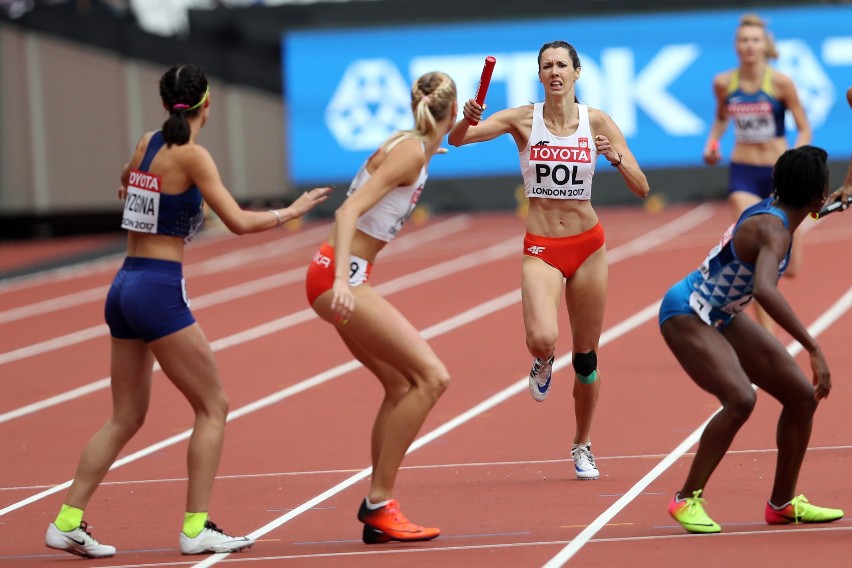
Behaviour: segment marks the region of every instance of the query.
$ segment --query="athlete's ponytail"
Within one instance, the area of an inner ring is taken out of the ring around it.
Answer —
[[[191,132],[187,118],[196,116],[203,108],[209,94],[209,86],[204,72],[198,67],[190,65],[172,67],[161,77],[159,86],[161,98],[165,109],[169,112],[169,116],[163,124],[162,131],[165,142],[169,147],[173,144],[182,145],[189,141]]]

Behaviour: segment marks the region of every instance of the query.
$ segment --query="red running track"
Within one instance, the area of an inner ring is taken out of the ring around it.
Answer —
[[[686,377],[664,345],[656,325],[656,304],[670,285],[700,262],[728,224],[728,208],[721,204],[671,206],[654,215],[640,208],[599,208],[607,235],[610,264],[609,300],[599,356],[603,389],[592,439],[602,478],[585,482],[574,480],[569,453],[574,428],[571,393],[570,336],[564,307],[553,392],[545,403],[535,403],[525,390],[530,358],[525,349],[519,294],[522,222],[509,214],[458,215],[409,226],[382,254],[371,281],[430,341],[453,375],[452,385],[428,419],[398,478],[396,495],[413,521],[443,528],[440,538],[426,543],[365,546],[354,513],[367,489],[370,426],[381,395],[378,381],[354,362],[330,326],[313,317],[302,291],[305,268],[329,226],[309,223],[296,232],[271,232],[239,238],[208,230],[188,249],[185,271],[194,311],[214,347],[232,409],[210,516],[229,532],[255,535],[259,541],[249,552],[186,558],[177,549],[185,492],[185,452],[192,411],[161,373],[156,373],[149,417],[85,512],[97,538],[120,549],[115,558],[85,561],[90,566],[187,566],[249,562],[251,566],[526,566],[646,567],[687,563],[692,567],[781,565],[797,558],[819,567],[846,566],[852,523],[848,517],[829,525],[770,527],[762,522],[775,460],[774,428],[780,406],[765,394],[706,489],[709,513],[724,527],[722,535],[689,536],[666,515],[667,504],[686,474],[697,433],[719,405]],[[0,561],[15,567],[59,565],[76,559],[43,547],[44,531],[58,509],[83,445],[109,415],[108,338],[101,314],[104,294],[121,257],[108,257],[85,264],[0,282],[0,453]],[[805,324],[814,324],[833,373],[834,390],[820,408],[798,488],[816,503],[852,510],[850,407],[852,269],[845,261],[852,239],[852,226],[843,214],[807,225],[803,274],[781,285]]]

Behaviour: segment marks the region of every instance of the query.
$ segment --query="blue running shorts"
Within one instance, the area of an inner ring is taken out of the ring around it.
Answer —
[[[773,166],[762,166],[743,164],[732,162],[729,168],[729,194],[738,191],[750,193],[758,197],[762,200],[772,195],[774,188],[772,174],[773,170]]]
[[[665,295],[661,303],[658,322],[661,327],[668,319],[678,315],[693,315],[698,317],[697,313],[690,305],[690,298],[693,288],[690,282],[692,278],[698,277],[696,273],[691,273],[690,275],[674,284]],[[734,316],[726,313],[714,308],[710,312],[708,317],[713,322],[713,326],[721,331],[730,324]]]
[[[107,295],[105,306],[105,320],[110,329],[111,336],[120,339],[141,339],[148,343],[192,325],[196,321],[190,310],[183,277],[181,263],[167,260],[133,257],[128,257],[114,279]]]

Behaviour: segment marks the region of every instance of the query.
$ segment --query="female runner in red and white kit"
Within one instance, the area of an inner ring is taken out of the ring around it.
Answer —
[[[418,202],[426,179],[429,161],[437,153],[457,114],[456,88],[452,79],[439,71],[421,76],[412,86],[411,103],[415,118],[414,129],[394,133],[366,161],[354,178],[344,202],[335,212],[335,226],[309,266],[306,285],[309,302],[320,317],[331,323],[354,356],[377,376],[386,391],[372,429],[371,450],[373,473],[370,489],[358,512],[358,519],[364,523],[363,540],[368,544],[396,541],[430,540],[440,534],[440,529],[420,527],[409,522],[401,512],[393,494],[395,479],[404,456],[429,412],[448,385],[450,374],[426,341],[401,313],[373,290],[367,281],[377,255],[398,233]]]
[[[539,80],[544,86],[545,102],[503,110],[482,121],[483,108],[473,98],[464,104],[464,118],[451,129],[448,140],[454,146],[490,140],[507,133],[512,136],[518,148],[526,195],[529,199],[522,269],[522,295],[527,347],[534,360],[530,374],[530,392],[535,400],[542,401],[548,395],[558,331],[558,308],[563,287],[572,330],[576,429],[572,449],[575,473],[578,479],[596,479],[600,476],[591,449],[591,428],[600,388],[596,354],[602,329],[608,275],[604,231],[590,202],[593,177],[598,156],[602,156],[620,172],[629,189],[639,197],[645,198],[649,191],[648,183],[618,126],[603,112],[579,103],[575,96],[575,83],[580,77],[581,64],[575,49],[563,40],[542,45],[538,58]]]

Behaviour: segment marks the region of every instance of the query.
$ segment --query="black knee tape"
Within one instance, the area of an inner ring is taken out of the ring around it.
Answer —
[[[595,351],[591,351],[587,353],[575,353],[573,359],[573,363],[572,363],[576,373],[582,376],[587,377],[595,371],[597,367],[597,356]]]

